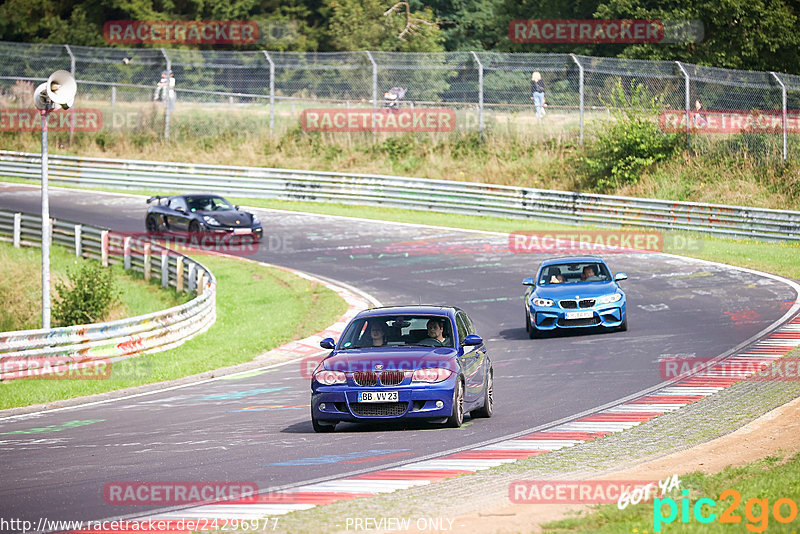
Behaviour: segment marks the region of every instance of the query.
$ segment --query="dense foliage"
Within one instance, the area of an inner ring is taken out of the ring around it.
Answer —
[[[68,272],[68,283],[57,282],[56,287],[58,298],[53,305],[53,314],[54,322],[60,326],[66,326],[95,323],[103,320],[112,304],[117,301],[119,293],[114,281],[112,271],[96,262],[86,262]]]
[[[103,46],[103,24],[110,20],[253,20],[266,27],[292,28],[289,37],[261,43],[262,47],[280,50],[312,51],[371,50],[398,51],[487,50],[525,52],[562,52],[631,58],[679,60],[718,67],[800,73],[800,34],[797,30],[800,4],[792,0],[666,0],[659,2],[643,0],[576,0],[572,3],[547,0],[411,0],[407,3],[388,0],[233,0],[226,2],[207,2],[203,0],[85,0],[6,0],[0,7],[0,40]],[[705,37],[699,42],[664,44],[513,44],[508,37],[509,22],[516,19],[616,19],[620,18],[656,19],[666,21],[693,20],[702,22]],[[409,21],[413,30],[399,37]],[[394,6],[392,15],[385,14]]]

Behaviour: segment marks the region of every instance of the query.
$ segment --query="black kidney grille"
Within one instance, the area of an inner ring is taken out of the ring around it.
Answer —
[[[383,371],[380,376],[381,385],[386,386],[394,386],[398,385],[403,382],[405,376],[403,371],[393,370]]]
[[[377,386],[377,374],[373,371],[357,371],[353,373],[353,379],[356,384],[360,386]]]
[[[581,299],[579,302],[579,307],[582,308],[590,308],[594,306],[596,301],[594,300],[596,299]]]
[[[383,402],[379,403],[351,403],[350,407],[353,413],[360,416],[398,416],[404,414],[406,411],[408,404],[407,402]]]
[[[574,300],[561,300],[559,303],[560,306],[565,309],[573,309],[577,308],[577,302]]]

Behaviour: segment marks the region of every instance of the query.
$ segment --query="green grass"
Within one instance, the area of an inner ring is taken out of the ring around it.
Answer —
[[[216,276],[218,283],[216,323],[206,332],[196,336],[177,348],[114,363],[110,377],[104,380],[19,380],[0,383],[0,409],[48,402],[174,379],[249,361],[258,355],[293,339],[299,339],[322,329],[334,322],[346,309],[346,304],[336,293],[319,284],[303,279],[283,270],[228,258],[202,256],[197,259]]]
[[[24,247],[16,248],[6,242],[0,242],[0,271],[3,275],[0,279],[0,332],[41,328],[41,249]],[[181,304],[192,297],[186,293],[178,293],[172,289],[165,290],[153,284],[146,283],[139,277],[128,276],[120,266],[112,266],[115,283],[120,293],[118,301],[111,309],[105,321],[146,314]],[[67,271],[90,260],[76,258],[69,250],[55,245],[51,250],[51,298],[54,302],[58,298],[54,287],[56,281],[67,281]]]
[[[797,532],[800,521],[797,517],[789,524],[783,524],[777,521],[773,513],[774,504],[779,499],[789,498],[797,505],[800,495],[800,453],[791,457],[769,456],[761,460],[739,467],[728,467],[719,473],[708,475],[694,473],[680,477],[682,490],[688,490],[688,522],[683,524],[681,515],[683,496],[675,491],[661,498],[666,502],[657,504],[663,517],[669,517],[670,507],[666,503],[670,498],[676,500],[677,516],[671,524],[660,524],[660,532],[671,533],[699,533],[706,534],[740,532],[757,532],[782,533]],[[552,522],[542,525],[543,532],[547,534],[583,532],[616,534],[621,533],[632,533],[645,534],[655,532],[655,520],[659,511],[654,511],[654,501],[627,506],[624,510],[619,510],[617,505],[598,505],[591,513]],[[716,513],[716,521],[704,526],[696,520],[693,513],[695,503],[702,498],[708,498],[718,503],[712,510],[706,501],[702,506],[702,514]],[[720,523],[720,515],[730,507],[731,517],[738,516],[741,522],[737,524]],[[740,503],[733,509],[734,497],[719,498],[725,490],[735,490],[740,495]],[[767,512],[750,499],[766,499],[769,505]],[[782,504],[779,511],[783,517],[791,517],[789,504]]]

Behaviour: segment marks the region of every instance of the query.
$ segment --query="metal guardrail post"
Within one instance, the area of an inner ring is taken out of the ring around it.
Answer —
[[[373,103],[372,119],[373,125],[373,133],[375,133],[376,123],[376,116],[378,104],[377,75],[378,77],[377,68],[377,64],[374,59],[370,51],[365,51],[366,54],[369,60],[372,65],[372,81]]]
[[[82,225],[77,223],[74,227],[74,246],[75,256],[79,258],[82,256]]]
[[[169,72],[171,72],[171,61],[164,48],[160,48],[161,52],[165,59],[167,73],[167,85],[163,94],[164,96],[165,115],[164,132],[164,136],[165,140],[169,139],[170,127],[170,112],[171,112],[169,103],[170,99],[169,76]]]
[[[579,124],[580,122],[579,131],[579,142],[582,146],[584,142],[584,97],[585,93],[584,86],[584,68],[577,58],[575,54],[569,54],[579,69]]]
[[[169,258],[167,249],[163,248],[161,250],[161,283],[162,287],[167,288],[169,284],[169,269],[168,258]]]
[[[123,266],[125,270],[131,270],[131,242],[132,238],[129,236],[125,236],[123,240]]]
[[[684,76],[685,80],[685,103],[686,125],[686,129],[687,151],[690,150],[690,82],[690,78],[688,73],[679,60],[675,62]]]
[[[75,76],[75,58],[71,50],[70,46],[65,44],[65,48],[70,57],[70,72],[73,77]],[[74,132],[74,126],[75,122],[74,117],[74,106],[70,106],[70,144],[73,138]]]
[[[14,213],[13,222],[13,246],[19,248],[21,240],[21,219],[22,213]]]
[[[472,54],[478,66],[478,104],[479,126],[479,131],[482,136],[484,129],[484,94],[483,79],[484,71],[483,66],[476,52],[472,51]]]
[[[192,262],[189,264],[188,275],[188,288],[190,292],[195,291],[197,286],[196,281],[196,272],[197,268],[196,263]]]
[[[263,51],[266,58],[269,63],[269,82],[270,122],[270,134],[272,134],[274,130],[274,83],[275,65],[267,51]]]
[[[787,105],[787,90],[785,85],[783,82],[775,72],[769,72],[771,74],[781,87],[782,95],[782,157],[783,161],[787,161],[788,137],[788,128]]]

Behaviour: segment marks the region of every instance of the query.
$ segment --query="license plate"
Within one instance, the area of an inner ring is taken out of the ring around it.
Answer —
[[[567,320],[574,319],[585,319],[593,317],[593,311],[577,311],[575,312],[566,312],[565,316]]]
[[[234,235],[243,235],[250,234],[252,233],[252,229],[248,228],[236,228],[232,231]]]
[[[399,402],[399,396],[398,391],[358,391],[358,402]]]

